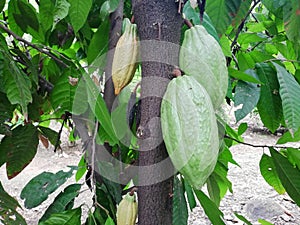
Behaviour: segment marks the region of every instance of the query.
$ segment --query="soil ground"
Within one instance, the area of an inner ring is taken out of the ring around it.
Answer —
[[[268,149],[256,148],[239,144],[231,148],[234,159],[239,163],[240,167],[231,164],[228,177],[232,184],[233,193],[228,192],[221,203],[220,208],[223,211],[226,224],[230,225],[235,224],[239,225],[244,224],[234,216],[235,212],[244,216],[251,220],[253,224],[261,224],[256,222],[258,218],[262,218],[277,225],[300,225],[300,208],[286,195],[278,195],[264,180],[260,174],[259,167],[259,163],[261,156],[264,152],[268,153]],[[59,154],[53,152],[53,147],[46,149],[40,144],[37,154],[33,161],[18,176],[11,180],[7,179],[4,165],[0,169],[0,179],[6,191],[15,198],[22,204],[20,197],[20,192],[29,180],[44,171],[54,172],[67,169],[67,165],[77,165],[82,154],[81,149],[81,144],[79,143],[74,147],[69,146],[66,140],[63,144],[63,152]],[[243,135],[245,142],[254,144],[274,145],[279,137],[270,134],[266,132],[257,132],[262,125],[258,123],[249,123],[249,130]],[[52,194],[44,203],[37,207],[29,210],[24,208],[20,213],[22,214],[30,225],[37,224],[39,219],[57,194],[68,184],[76,182],[74,176],[62,187]],[[190,214],[189,219],[189,225],[206,225],[210,224],[201,207],[197,206]],[[76,200],[75,205],[83,205],[83,209],[85,216],[92,205],[91,194],[86,185],[83,185],[82,192]],[[63,132],[63,139],[67,140],[67,132]]]

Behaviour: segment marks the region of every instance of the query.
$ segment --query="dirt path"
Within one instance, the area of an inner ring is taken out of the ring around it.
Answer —
[[[227,224],[244,224],[235,217],[234,212],[236,212],[251,219],[257,219],[255,216],[265,217],[265,219],[277,225],[300,225],[300,210],[290,199],[287,195],[279,196],[264,180],[260,174],[259,167],[259,161],[263,152],[263,148],[255,148],[243,145],[236,145],[231,149],[234,159],[238,162],[241,167],[234,166],[230,166],[229,177],[233,185],[233,193],[228,193],[221,203],[221,209],[224,213]],[[29,180],[43,171],[57,172],[62,169],[66,169],[68,165],[77,165],[81,154],[80,145],[70,148],[66,142],[64,145],[64,154],[59,156],[53,153],[53,149],[45,149],[41,144],[36,156],[32,162],[22,173],[12,180],[7,180],[4,166],[0,168],[0,179],[6,191],[7,191],[21,202],[19,196],[22,189]],[[25,209],[21,212],[30,225],[37,224],[38,220],[43,214],[47,207],[53,200],[53,199],[62,189],[63,187],[52,194],[50,199],[46,200],[42,205],[30,210]],[[244,135],[245,141],[254,144],[275,144],[278,137],[270,135],[249,132]],[[209,220],[205,217],[201,207],[197,207],[190,214],[189,225],[206,225],[210,224]],[[85,184],[82,192],[76,201],[76,206],[85,203],[84,208],[85,215],[91,204],[91,195]],[[74,183],[76,179],[72,178],[66,184]]]

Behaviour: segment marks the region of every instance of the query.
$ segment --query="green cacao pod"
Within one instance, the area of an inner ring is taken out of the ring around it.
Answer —
[[[181,69],[187,74],[194,77],[202,86],[204,86],[209,95],[211,99],[215,109],[217,109],[223,102],[227,92],[228,82],[228,74],[225,57],[220,46],[216,40],[208,33],[204,27],[200,25],[197,25],[185,31],[184,39],[180,51],[179,64]]]
[[[117,225],[135,225],[137,216],[137,203],[135,194],[131,195],[130,193],[127,193],[123,198],[118,206],[117,211],[117,215],[116,213],[117,219]]]
[[[200,84],[191,76],[182,76],[172,80],[169,84],[163,98],[161,106],[161,122],[162,132],[167,151],[174,166],[189,182],[194,188],[199,189],[202,187],[206,180],[213,171],[217,161],[219,145],[218,130],[214,109],[209,96],[204,87]]]
[[[128,18],[125,18],[123,24],[124,22],[124,31],[117,43],[114,54],[112,65],[112,78],[114,85],[115,91],[115,95],[118,95],[123,88],[130,83],[133,77],[136,70],[138,56],[139,50],[139,44],[137,40],[136,24],[132,24]]]

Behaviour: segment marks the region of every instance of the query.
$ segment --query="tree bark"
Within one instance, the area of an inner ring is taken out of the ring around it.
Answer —
[[[178,4],[173,0],[137,0],[133,2],[133,9],[136,25],[137,23],[138,33],[141,43],[142,76],[141,89],[141,121],[137,131],[140,149],[139,156],[139,164],[138,211],[138,217],[139,225],[168,225],[172,224],[172,202],[173,180],[173,168],[168,156],[162,137],[160,123],[160,108],[163,95],[170,80],[170,75],[173,69],[178,63],[178,55],[182,22],[181,16],[178,12]],[[158,168],[156,165],[165,160],[167,162],[165,167]]]
[[[110,15],[110,28],[108,48],[107,61],[105,72],[105,80],[104,95],[104,99],[108,108],[108,109],[111,113],[113,103],[115,99],[114,88],[114,86],[112,80],[112,64],[114,53],[114,49],[116,46],[120,36],[121,36],[123,18],[124,0],[120,0],[118,8]]]

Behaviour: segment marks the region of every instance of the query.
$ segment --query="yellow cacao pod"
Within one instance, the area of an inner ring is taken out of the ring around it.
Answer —
[[[168,85],[161,104],[161,125],[163,137],[169,156],[174,166],[195,189],[200,189],[213,171],[217,161],[219,149],[219,143],[217,122],[211,100],[205,88],[191,76],[185,75],[173,79]]]
[[[130,83],[133,77],[136,70],[138,56],[139,48],[139,44],[137,40],[136,24],[132,24],[128,18],[125,18],[123,22],[124,24],[124,31],[119,39],[115,49],[112,65],[112,78],[114,85],[115,95],[118,95],[123,88]]]
[[[123,198],[118,206],[117,211],[117,225],[135,225],[137,216],[137,203],[135,194],[131,195],[130,193],[127,193]]]

